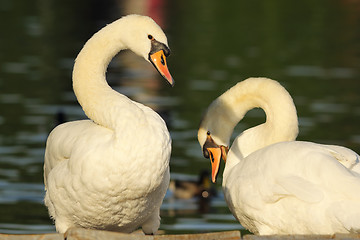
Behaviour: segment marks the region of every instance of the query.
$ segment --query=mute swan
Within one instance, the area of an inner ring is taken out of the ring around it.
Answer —
[[[298,124],[296,111],[292,98],[288,93],[278,82],[264,78],[250,78],[239,83],[217,98],[209,107],[201,123],[198,133],[198,140],[201,146],[205,157],[210,157],[212,168],[212,181],[215,183],[221,157],[225,162],[222,185],[226,201],[230,210],[242,225],[253,233],[262,235],[279,234],[324,234],[360,232],[360,172],[359,155],[345,147],[307,142],[295,141],[298,133]],[[266,122],[262,124],[249,129],[238,135],[228,151],[230,137],[236,124],[242,120],[247,111],[257,107],[262,108],[266,114]]]
[[[49,135],[46,145],[44,169],[44,178],[46,193],[44,201],[51,217],[55,220],[56,230],[62,234],[70,227],[77,227],[127,232],[131,232],[141,227],[146,234],[153,234],[158,230],[160,223],[159,211],[170,180],[169,161],[171,150],[171,140],[165,123],[161,117],[151,109],[126,97],[110,88],[106,81],[105,72],[110,60],[120,51],[128,48],[152,63],[171,85],[173,81],[166,64],[166,58],[170,53],[165,35],[161,29],[151,18],[137,15],[128,15],[106,26],[89,39],[77,57],[75,63],[73,73],[73,88],[79,103],[90,120],[84,120],[65,123],[55,128]]]

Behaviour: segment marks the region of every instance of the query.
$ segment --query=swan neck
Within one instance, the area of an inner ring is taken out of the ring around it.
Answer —
[[[262,124],[245,131],[238,136],[230,150],[230,154],[233,149],[236,142],[239,151],[233,155],[245,157],[252,152],[267,145],[280,141],[287,141],[296,139],[298,131],[298,124],[296,110],[292,99],[288,92],[277,82],[266,78],[251,78],[238,83],[215,100],[210,106],[200,126],[199,134],[206,135],[201,133],[203,131],[210,131],[213,139],[219,145],[229,146],[230,139],[235,126],[242,120],[247,112],[254,108],[262,108],[266,115],[266,122]],[[231,160],[231,156],[228,156],[228,160]]]
[[[106,109],[110,107],[113,98],[118,100],[116,101],[121,101],[121,94],[111,89],[106,80],[106,71],[109,64],[113,57],[120,51],[126,48],[122,42],[112,40],[111,24],[96,33],[93,37],[88,40],[76,58],[73,71],[73,88],[78,101],[87,116],[95,122],[99,124],[110,128],[113,127],[110,119],[105,117],[107,112]]]

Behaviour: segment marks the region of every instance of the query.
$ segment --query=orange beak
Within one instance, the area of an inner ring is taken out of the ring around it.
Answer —
[[[158,71],[171,85],[172,86],[174,86],[174,81],[169,71],[167,66],[166,57],[163,50],[161,50],[149,55],[150,60],[151,62]]]
[[[212,182],[214,183],[216,182],[216,178],[219,170],[221,157],[222,153],[221,149],[219,148],[207,148],[208,151],[210,156],[209,156],[211,161],[212,169]]]

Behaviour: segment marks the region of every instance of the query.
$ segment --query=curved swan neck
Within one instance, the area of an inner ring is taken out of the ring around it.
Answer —
[[[106,72],[108,65],[113,57],[120,51],[127,48],[121,40],[125,36],[120,32],[124,32],[124,28],[121,19],[108,25],[93,35],[93,37],[88,40],[76,58],[73,71],[73,88],[76,96],[86,115],[95,122],[109,128],[114,128],[114,120],[111,119],[107,110],[111,104],[118,104],[122,102],[122,98],[127,99],[126,97],[111,89],[106,80]]]
[[[298,123],[296,111],[292,98],[289,94],[278,82],[265,78],[250,78],[239,83],[227,91],[219,97],[210,105],[202,122],[198,134],[200,143],[202,136],[206,136],[206,132],[210,131],[212,137],[217,144],[228,146],[234,128],[243,118],[248,111],[254,108],[261,108],[265,111],[266,119],[265,123],[245,131],[238,137],[238,141],[241,138],[243,157],[260,148],[276,142],[283,141],[294,140],[298,133]]]

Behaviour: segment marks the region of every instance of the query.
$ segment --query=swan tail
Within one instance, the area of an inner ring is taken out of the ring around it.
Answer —
[[[359,160],[360,158],[358,154],[350,149],[341,146],[331,145],[324,145],[324,148],[339,162],[347,168],[359,174],[360,174],[360,167]]]

